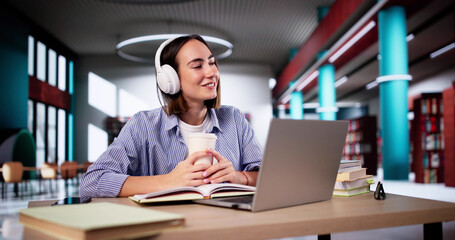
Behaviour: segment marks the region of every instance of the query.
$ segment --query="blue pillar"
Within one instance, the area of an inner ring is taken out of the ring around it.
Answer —
[[[290,111],[291,119],[303,119],[303,95],[301,91],[295,91],[291,93],[290,104]],[[290,86],[291,85],[295,83],[296,82],[291,82]]]
[[[335,66],[331,64],[327,64],[319,67],[318,86],[319,107],[317,110],[320,116],[320,120],[336,120],[336,112],[339,110],[336,106],[336,97],[335,84],[334,86],[335,80]],[[322,57],[326,52],[326,50],[318,54],[318,58]]]
[[[74,65],[73,61],[70,61],[68,67],[69,74],[68,75],[69,79],[68,80],[69,85],[68,87],[69,93],[71,97],[71,104],[70,111],[67,116],[68,116],[68,137],[67,135],[68,141],[68,160],[73,162],[74,158],[74,120],[75,104],[74,83]]]
[[[409,169],[409,135],[407,114],[408,110],[407,92],[408,90],[408,81],[412,79],[408,72],[408,66],[406,34],[406,18],[404,8],[399,6],[393,6],[378,12],[379,44],[379,70],[380,76],[376,79],[380,86],[380,111],[381,115],[380,120],[383,143],[382,150],[383,161],[384,179],[403,180],[408,179]]]

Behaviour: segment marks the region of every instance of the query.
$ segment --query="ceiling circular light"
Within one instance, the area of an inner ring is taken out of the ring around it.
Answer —
[[[137,62],[146,63],[154,63],[154,59],[149,59],[128,54],[122,51],[122,48],[126,46],[143,42],[156,41],[161,40],[166,40],[170,38],[174,38],[187,35],[188,34],[158,34],[154,35],[149,35],[137,37],[125,40],[117,44],[116,49],[116,53],[121,57],[125,59]],[[208,43],[212,43],[221,45],[227,48],[227,50],[220,54],[215,57],[218,59],[222,59],[227,57],[231,55],[233,51],[233,46],[230,42],[223,39],[209,36],[205,36],[201,35],[202,38]]]

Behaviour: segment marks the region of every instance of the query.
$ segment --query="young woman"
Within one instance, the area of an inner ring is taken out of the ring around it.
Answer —
[[[220,106],[220,78],[217,62],[212,52],[204,40],[199,35],[189,35],[166,41],[157,52],[157,77],[161,95],[164,102],[162,108],[137,113],[125,125],[116,139],[89,169],[82,179],[80,189],[80,194],[83,201],[87,201],[93,197],[107,197],[128,196],[182,186],[196,186],[204,184],[227,182],[251,185],[255,185],[262,157],[262,151],[251,127],[239,110],[229,106]],[[196,132],[214,133],[217,137],[216,148],[187,155],[186,136]],[[168,65],[176,72],[175,79],[169,78],[161,79],[161,65]],[[218,162],[212,165],[194,164],[200,157],[213,156]],[[173,82],[172,91],[165,85]]]

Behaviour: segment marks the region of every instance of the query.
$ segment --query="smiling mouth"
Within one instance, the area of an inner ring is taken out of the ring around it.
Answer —
[[[202,86],[206,87],[214,87],[215,85],[215,83],[211,82],[213,83],[209,83]]]

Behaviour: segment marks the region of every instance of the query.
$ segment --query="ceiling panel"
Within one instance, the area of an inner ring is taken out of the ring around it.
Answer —
[[[175,33],[195,33],[224,38],[234,44],[234,54],[220,62],[253,63],[269,65],[277,76],[288,62],[290,50],[298,48],[306,41],[318,24],[317,13],[317,6],[329,6],[336,0],[196,0],[167,4],[146,4],[116,3],[112,0],[3,0],[2,4],[9,4],[54,36],[78,55],[115,55],[115,47],[119,42],[128,38],[152,34]],[[430,52],[455,39],[454,12],[454,0],[433,0],[424,10],[411,17],[407,23],[409,31],[419,30],[415,38],[409,44],[410,73],[415,78],[410,84],[420,81],[434,73],[453,68],[454,50],[444,56],[431,60],[425,57]],[[336,71],[336,79],[350,73],[348,82],[337,88],[337,96],[343,101],[361,101],[370,97],[377,97],[377,89],[358,91],[365,85],[378,76],[378,61],[365,62],[374,59],[378,52],[377,43],[371,43],[371,46]],[[154,42],[125,48],[126,51],[152,58],[159,43]],[[305,93],[305,101],[317,101],[317,86]]]

